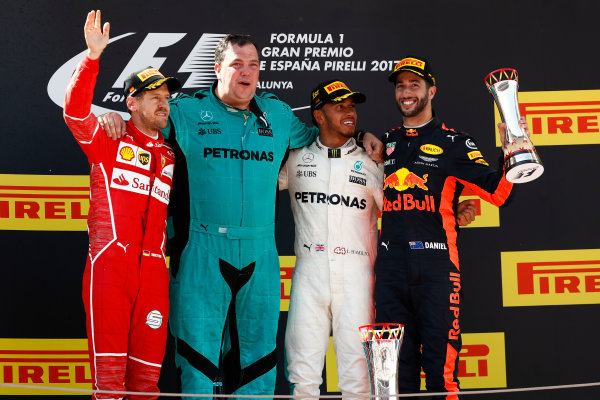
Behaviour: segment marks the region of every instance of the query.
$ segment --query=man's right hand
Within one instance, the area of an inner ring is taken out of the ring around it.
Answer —
[[[101,10],[95,11],[90,11],[87,16],[84,28],[84,34],[88,50],[87,55],[89,58],[94,60],[99,58],[102,52],[107,46],[109,39],[110,24],[107,21],[104,25],[103,29],[101,29]]]
[[[126,128],[126,124],[122,117],[117,113],[112,112],[110,113],[104,114],[97,117],[99,123],[105,132],[106,132],[107,136],[114,140],[120,139],[124,135]]]

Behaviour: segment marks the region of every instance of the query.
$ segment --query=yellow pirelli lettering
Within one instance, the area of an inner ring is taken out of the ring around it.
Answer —
[[[87,340],[83,339],[0,339],[0,383],[34,386],[61,387],[67,388],[92,390],[92,385]],[[81,395],[86,394],[81,392],[61,392],[46,390],[0,387],[0,395]]]
[[[423,70],[424,68],[424,62],[420,60],[418,60],[414,58],[404,58],[406,59],[402,59],[398,64],[397,63],[394,70],[398,70],[400,68],[404,66],[412,66],[417,67]]]
[[[458,373],[461,389],[507,388],[505,345],[505,341],[504,332],[492,332],[488,333],[468,333],[462,334],[462,348],[459,356]],[[421,375],[421,389],[425,391],[425,375],[422,370]]]
[[[296,258],[295,256],[279,256],[280,266],[280,274],[281,284],[280,282],[281,292],[280,311],[288,311],[289,309],[290,296],[291,292],[292,276]]]
[[[147,69],[137,74],[138,77],[142,82],[152,76],[158,76],[156,75],[163,77],[163,75],[156,69],[152,69]]]
[[[344,83],[339,81],[336,81],[324,87],[325,91],[329,94],[337,90],[342,89],[347,89],[349,92],[350,90]]]
[[[579,90],[571,91],[519,92],[519,99],[520,113],[527,120],[531,135],[531,140],[535,146],[564,145],[599,144],[600,140],[600,90]],[[501,121],[499,111],[494,103],[494,113],[496,124]],[[497,134],[496,145],[500,147],[500,141]]]
[[[474,158],[478,158],[482,157],[482,155],[480,151],[473,151],[468,153],[467,154],[469,158],[469,159],[473,160]]]
[[[583,249],[575,250],[532,251],[526,252],[501,252],[503,303],[504,307],[519,306],[566,305],[581,304],[600,304],[600,249]]]
[[[0,175],[0,229],[5,230],[60,231],[86,231],[86,227],[89,208],[89,176],[15,175]]]

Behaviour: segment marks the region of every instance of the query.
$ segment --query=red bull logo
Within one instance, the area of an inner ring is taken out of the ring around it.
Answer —
[[[405,168],[402,168],[391,174],[384,179],[384,190],[389,187],[397,190],[398,191],[403,191],[416,186],[421,189],[426,191],[429,189],[424,185],[427,181],[428,174],[424,174],[422,178]]]
[[[404,210],[405,211],[415,210],[432,212],[436,212],[435,200],[432,195],[425,195],[423,199],[419,200],[411,194],[407,193],[400,194],[399,192],[396,199],[388,200],[388,198],[384,196],[383,207],[383,212],[400,211]]]

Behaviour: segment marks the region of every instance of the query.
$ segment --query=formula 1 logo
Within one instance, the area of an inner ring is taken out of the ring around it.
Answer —
[[[104,105],[104,103],[120,105],[125,99],[122,89],[125,78],[134,71],[140,70],[150,65],[159,70],[167,58],[154,56],[160,49],[171,46],[183,39],[188,33],[148,33],[115,80],[110,90],[105,91],[102,102],[103,106],[92,104],[92,112],[98,115],[108,112],[119,112],[123,117],[128,119],[129,115]],[[214,33],[203,33],[177,71],[177,73],[190,73],[182,87],[184,89],[209,88],[216,77],[214,73],[214,50],[218,42],[226,34]],[[71,76],[77,65],[84,57],[88,50],[84,50],[59,67],[48,83],[47,91],[50,98],[54,103],[61,107],[63,107],[64,95]],[[123,39],[132,39],[136,33],[130,32],[111,38],[109,44]]]

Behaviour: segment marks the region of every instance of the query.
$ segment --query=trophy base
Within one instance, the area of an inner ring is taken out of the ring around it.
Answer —
[[[506,179],[511,182],[517,184],[529,182],[534,180],[541,176],[544,171],[544,167],[540,159],[535,150],[520,150],[508,156],[505,160],[505,169]]]

